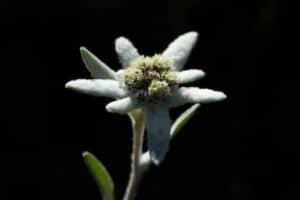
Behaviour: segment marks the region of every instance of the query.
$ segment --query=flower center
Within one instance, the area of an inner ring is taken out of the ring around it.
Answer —
[[[128,91],[132,93],[135,98],[140,101],[153,102],[157,102],[162,101],[168,96],[169,96],[171,91],[178,86],[177,78],[175,73],[171,71],[170,63],[167,59],[160,55],[154,55],[153,57],[149,57],[141,56],[134,61],[131,66],[127,68],[124,72],[124,82],[126,87]]]

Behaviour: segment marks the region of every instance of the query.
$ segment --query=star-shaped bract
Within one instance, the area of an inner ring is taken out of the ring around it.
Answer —
[[[204,89],[196,87],[179,87],[180,84],[184,84],[195,81],[205,76],[205,74],[202,70],[196,69],[182,70],[188,59],[192,50],[196,43],[199,34],[195,32],[188,32],[175,39],[166,49],[162,54],[151,57],[143,57],[128,39],[124,37],[117,38],[115,42],[115,49],[123,69],[116,72],[111,69],[103,62],[85,48],[79,48],[85,65],[90,72],[93,79],[80,79],[69,81],[65,86],[70,89],[92,95],[114,98],[114,101],[106,105],[106,110],[115,113],[126,114],[135,109],[142,109],[146,115],[147,140],[151,159],[155,164],[159,164],[164,158],[168,150],[170,138],[170,132],[171,122],[168,109],[188,103],[206,103],[218,101],[225,99],[226,95],[222,92],[209,89]],[[172,77],[175,77],[174,85],[171,83]]]

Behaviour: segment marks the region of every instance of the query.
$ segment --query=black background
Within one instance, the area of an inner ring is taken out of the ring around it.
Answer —
[[[90,0],[64,1],[53,0],[35,1],[5,1],[1,2],[1,47],[4,51],[1,55],[1,155],[0,164],[1,176],[0,199],[7,200],[19,199],[56,200],[69,199],[92,200],[101,198],[96,187],[82,161],[81,154],[84,150],[89,150],[99,157],[111,173],[115,182],[117,198],[121,198],[128,179],[131,145],[131,131],[128,117],[106,113],[104,106],[110,100],[78,94],[64,89],[64,84],[69,80],[79,78],[88,78],[89,74],[80,60],[79,47],[86,46],[116,71],[120,66],[114,51],[113,42],[116,37],[123,35],[131,39],[141,53],[151,54],[162,51],[175,37],[187,31],[194,30],[200,33],[199,41],[191,56],[187,68],[195,67],[203,69],[207,72],[207,77],[193,84],[202,87],[207,87],[224,91],[228,96],[227,101],[203,106],[178,137],[173,140],[170,151],[165,161],[159,168],[153,167],[146,176],[140,188],[137,199],[237,199],[241,200],[280,199],[299,199],[299,142],[295,128],[296,117],[291,116],[295,111],[296,80],[293,76],[293,70],[296,66],[291,63],[293,40],[289,32],[290,14],[286,1],[272,0],[252,1],[193,0],[153,1]],[[172,111],[173,120],[186,106]]]

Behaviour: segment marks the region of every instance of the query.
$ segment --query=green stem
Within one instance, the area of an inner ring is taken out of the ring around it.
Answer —
[[[144,113],[139,113],[141,114],[137,117],[132,117],[133,135],[133,146],[132,157],[131,170],[130,177],[126,190],[123,200],[134,200],[141,178],[142,174],[140,162],[141,160],[142,150],[143,144],[143,140],[145,125],[145,117]]]

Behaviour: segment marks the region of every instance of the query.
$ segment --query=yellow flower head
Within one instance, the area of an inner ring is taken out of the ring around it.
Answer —
[[[124,72],[124,82],[126,87],[138,100],[154,102],[163,100],[170,94],[171,90],[177,87],[178,83],[177,78],[175,73],[171,71],[171,64],[169,60],[158,54],[151,57],[143,56],[139,56]]]

